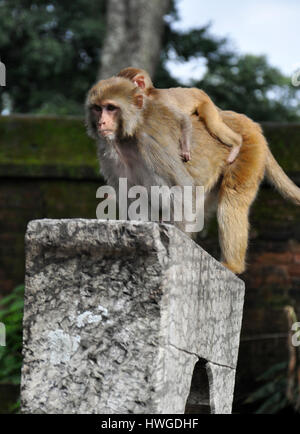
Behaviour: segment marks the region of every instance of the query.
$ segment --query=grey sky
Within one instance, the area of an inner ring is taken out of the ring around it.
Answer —
[[[188,29],[195,27],[200,27],[207,23],[212,21],[211,33],[222,37],[226,36],[230,39],[238,52],[254,54],[266,54],[271,64],[278,67],[287,75],[291,75],[300,65],[299,29],[300,25],[300,0],[207,0],[178,0],[178,7],[181,19],[175,28]],[[198,77],[203,69],[198,61],[192,61],[187,66],[172,65],[172,73],[177,76],[183,74],[185,78]]]

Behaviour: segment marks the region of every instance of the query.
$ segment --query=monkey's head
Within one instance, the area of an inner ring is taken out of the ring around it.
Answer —
[[[144,91],[146,93],[153,88],[153,84],[151,79],[149,75],[145,70],[136,68],[129,67],[124,69],[119,72],[118,77],[126,78],[134,83],[138,87]]]
[[[104,137],[108,140],[113,140],[131,137],[134,135],[139,125],[142,123],[145,98],[135,84],[127,79],[119,77],[115,77],[98,82],[88,93],[86,104],[86,121],[89,135],[94,138]]]

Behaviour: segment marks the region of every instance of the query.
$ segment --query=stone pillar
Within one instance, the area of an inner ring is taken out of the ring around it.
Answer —
[[[22,413],[90,413],[103,414],[126,413],[180,414],[190,407],[213,413],[231,413],[244,297],[244,284],[235,276],[185,235],[173,226],[141,222],[85,220],[42,220],[29,223],[26,236],[26,276],[21,403]]]

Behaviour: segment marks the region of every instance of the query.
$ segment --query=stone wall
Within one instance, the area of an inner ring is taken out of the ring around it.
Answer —
[[[9,293],[13,287],[24,281],[24,236],[28,221],[43,218],[94,218],[97,204],[96,190],[104,182],[98,172],[95,145],[86,137],[82,118],[46,118],[22,116],[0,117],[0,296]],[[241,346],[239,359],[236,395],[237,402],[242,402],[252,388],[257,377],[274,363],[287,358],[286,340],[287,326],[283,308],[287,303],[295,304],[300,318],[300,208],[288,203],[268,185],[263,185],[251,213],[251,233],[248,260],[248,271],[242,277],[246,284],[246,294]],[[292,178],[300,186],[300,125],[282,124],[264,124],[263,127],[275,157]],[[217,259],[219,254],[216,225],[213,221],[200,244]]]

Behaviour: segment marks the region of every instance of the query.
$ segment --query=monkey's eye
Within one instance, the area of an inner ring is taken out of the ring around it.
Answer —
[[[92,110],[96,111],[97,112],[102,112],[102,108],[100,106],[94,105],[96,106],[92,106]]]
[[[107,106],[107,110],[110,111],[114,111],[118,109],[119,108],[111,104],[110,104],[108,105]]]

